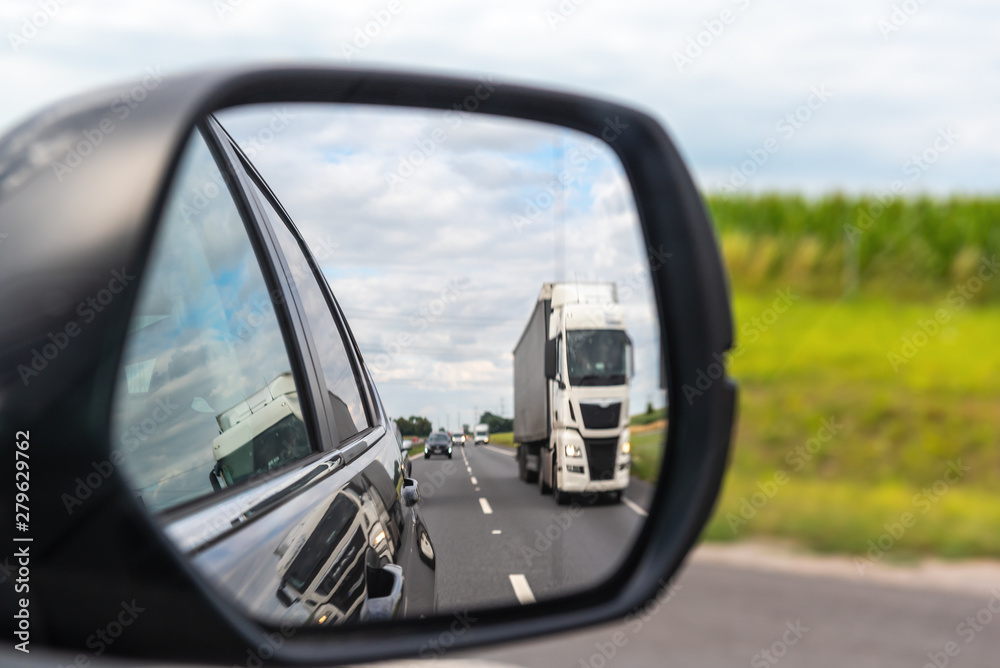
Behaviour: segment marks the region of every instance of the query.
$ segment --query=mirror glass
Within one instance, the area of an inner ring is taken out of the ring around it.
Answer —
[[[258,620],[274,624],[329,626],[528,604],[596,586],[618,569],[641,529],[662,460],[667,399],[651,273],[669,258],[644,243],[629,182],[610,144],[624,131],[609,119],[604,141],[560,127],[470,113],[460,104],[448,111],[345,105],[296,104],[240,107],[217,112],[193,134],[173,180],[142,287],[117,385],[114,418],[125,459],[123,467],[144,505],[208,581]]]

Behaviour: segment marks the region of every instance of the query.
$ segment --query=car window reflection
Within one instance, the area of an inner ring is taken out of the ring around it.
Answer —
[[[332,315],[328,302],[297,241],[268,198],[254,185],[255,190],[271,222],[289,266],[292,278],[299,293],[321,362],[340,442],[344,442],[370,425],[366,413],[354,370],[346,349],[346,344]]]
[[[117,457],[141,500],[151,509],[164,510],[215,491],[252,480],[311,453],[296,387],[276,313],[243,221],[205,141],[197,132],[190,142],[172,188],[154,244],[132,321],[113,410],[114,432],[121,442]]]

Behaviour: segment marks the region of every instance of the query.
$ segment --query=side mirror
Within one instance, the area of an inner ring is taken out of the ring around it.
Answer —
[[[548,339],[545,345],[544,362],[545,374],[546,378],[553,380],[557,379],[559,362],[557,355],[557,345],[558,339]]]
[[[628,337],[627,341],[628,355],[628,376],[630,379],[634,379],[636,374],[634,350],[634,343],[631,337]]]
[[[418,503],[420,499],[418,481],[412,478],[403,478],[402,497],[406,506],[411,507]]]
[[[89,651],[96,622],[118,618],[125,600],[145,611],[108,649],[115,656],[187,663],[245,664],[249,648],[268,648],[276,665],[354,664],[421,654],[435,638],[453,637],[452,649],[515,640],[623,618],[660,596],[710,518],[727,461],[737,391],[721,371],[707,386],[699,381],[732,347],[732,322],[720,254],[706,209],[682,158],[657,119],[618,103],[499,82],[379,71],[283,66],[221,69],[166,78],[107,133],[108,109],[133,96],[133,83],[50,107],[0,139],[0,295],[0,342],[0,424],[15,427],[18,474],[30,464],[31,525],[5,521],[0,538],[31,548],[31,591],[0,600],[8,615],[31,620],[31,637],[72,653]],[[605,316],[619,310],[618,287],[628,288],[628,331],[635,331],[635,383],[622,383],[619,357],[601,357],[616,336],[598,336],[564,397],[575,426],[561,425],[546,389],[568,378],[557,353],[568,341],[547,330],[543,313],[580,329],[623,328]],[[489,399],[495,449],[481,454],[439,442],[400,468],[400,451],[408,449],[389,415],[423,417],[419,431],[479,418]],[[668,427],[635,447],[650,465],[633,469],[618,455],[632,388],[655,388],[661,367],[671,404]],[[553,515],[548,505],[580,501],[571,538],[544,555],[551,568],[525,569],[522,556]],[[472,559],[484,548],[506,560],[489,586],[477,571],[436,573],[436,565]],[[497,496],[479,488],[486,457],[512,484],[532,483],[542,491]],[[566,557],[581,534],[595,557],[586,563]],[[477,622],[455,635],[454,612],[472,612]],[[632,475],[650,492],[630,500]],[[562,587],[551,587],[553,572],[569,573]],[[459,253],[435,243],[460,237]],[[565,212],[555,230],[547,208]],[[601,540],[607,526],[616,527],[616,541]],[[509,518],[514,530],[488,531]],[[552,189],[568,173],[572,187]],[[28,497],[27,472],[18,491]]]

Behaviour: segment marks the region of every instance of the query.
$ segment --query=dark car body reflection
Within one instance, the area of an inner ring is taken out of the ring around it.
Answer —
[[[403,481],[401,470],[391,478],[382,462],[376,460],[355,475],[332,496],[321,499],[325,486],[321,484],[257,518],[222,541],[199,550],[194,564],[221,585],[234,600],[264,623],[300,626],[334,625],[363,620],[377,621],[400,616],[421,616],[434,612],[435,555],[431,539],[416,510],[403,504],[398,493]]]

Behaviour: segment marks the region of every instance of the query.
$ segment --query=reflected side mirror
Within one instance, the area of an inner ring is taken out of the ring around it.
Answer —
[[[545,375],[547,379],[554,380],[558,382],[560,389],[564,389],[566,385],[558,378],[559,372],[559,361],[557,351],[558,338],[546,340],[544,358]]]
[[[404,478],[402,490],[402,498],[406,506],[411,507],[415,505],[420,500],[418,485],[417,481],[412,478]]]
[[[628,356],[627,360],[628,366],[628,377],[630,380],[635,378],[636,370],[634,354],[634,349],[635,349],[633,341],[631,337],[627,337],[627,346]],[[662,382],[662,376],[661,378],[661,384]]]

